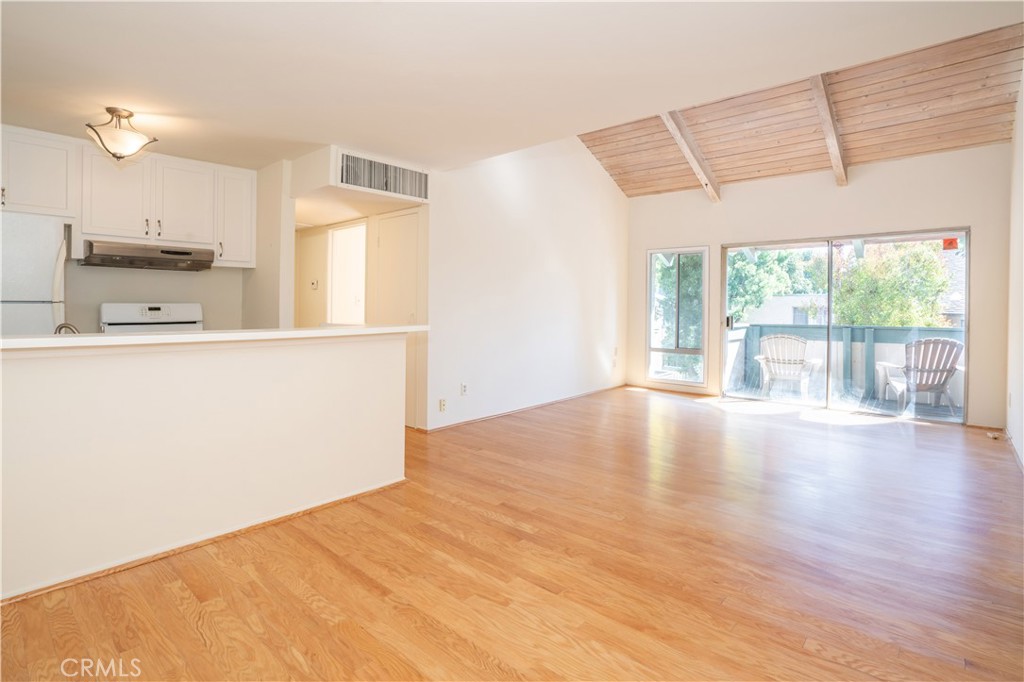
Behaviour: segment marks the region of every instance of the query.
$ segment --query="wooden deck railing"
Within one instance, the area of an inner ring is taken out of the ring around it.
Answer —
[[[843,365],[841,377],[844,391],[851,391],[854,386],[853,363],[853,343],[864,343],[864,368],[875,368],[876,344],[896,344],[903,345],[914,340],[924,338],[949,338],[964,342],[965,329],[955,327],[895,327],[838,325],[832,328],[832,343],[841,344]],[[814,341],[828,341],[827,325],[761,324],[738,325],[729,332],[729,343],[743,343],[743,356],[744,385],[754,388],[761,386],[760,368],[754,357],[760,353],[760,339],[771,334],[788,334]],[[864,371],[864,395],[871,395],[875,389],[875,371]]]

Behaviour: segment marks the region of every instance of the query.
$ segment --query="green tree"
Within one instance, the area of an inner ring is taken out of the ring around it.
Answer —
[[[795,250],[791,249],[763,250],[743,249],[729,253],[728,268],[727,293],[730,313],[737,322],[744,320],[748,312],[760,308],[770,297],[794,294],[819,294],[827,292],[827,257],[819,250],[811,249]]]
[[[703,342],[703,255],[699,253],[659,253],[653,255],[651,263],[652,295],[651,343],[653,348],[701,350]],[[663,368],[674,368],[683,380],[700,381],[703,376],[703,357],[699,354],[669,354],[662,358]]]
[[[863,257],[838,249],[833,265],[836,281],[833,295],[834,319],[839,325],[950,327],[950,323],[941,314],[941,298],[948,286],[948,274],[941,256],[940,243],[933,241],[926,242],[892,243],[867,245]]]

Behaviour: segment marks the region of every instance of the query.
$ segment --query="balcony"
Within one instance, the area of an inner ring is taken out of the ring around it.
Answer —
[[[899,412],[898,403],[891,389],[886,391],[882,362],[902,367],[905,361],[905,343],[924,338],[950,338],[964,343],[964,329],[955,327],[910,327],[834,326],[832,333],[832,406],[853,410],[893,415]],[[727,394],[742,397],[763,397],[761,367],[754,357],[760,354],[760,339],[771,334],[787,334],[807,339],[807,360],[819,360],[811,375],[806,394],[801,393],[798,386],[781,384],[773,387],[770,398],[822,405],[826,403],[827,325],[771,324],[748,324],[728,331],[725,384]],[[962,369],[951,379],[950,388],[954,404],[950,407],[943,398],[940,404],[932,404],[932,395],[920,395],[904,412],[912,417],[963,423],[964,375]]]

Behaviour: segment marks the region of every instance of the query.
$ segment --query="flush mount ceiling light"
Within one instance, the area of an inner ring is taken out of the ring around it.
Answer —
[[[89,123],[85,123],[89,134],[100,147],[118,161],[137,153],[146,146],[158,140],[154,138],[150,138],[133,127],[130,120],[134,115],[132,111],[116,107],[107,107],[106,112],[112,117],[106,122],[96,126]]]

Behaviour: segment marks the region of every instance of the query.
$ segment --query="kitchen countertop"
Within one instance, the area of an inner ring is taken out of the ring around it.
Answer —
[[[429,331],[429,325],[393,325],[371,326],[325,325],[317,328],[285,329],[216,330],[192,332],[146,332],[127,334],[70,334],[24,337],[11,337],[0,339],[0,350],[20,350],[118,347],[253,341],[266,341],[349,337],[420,332]]]

